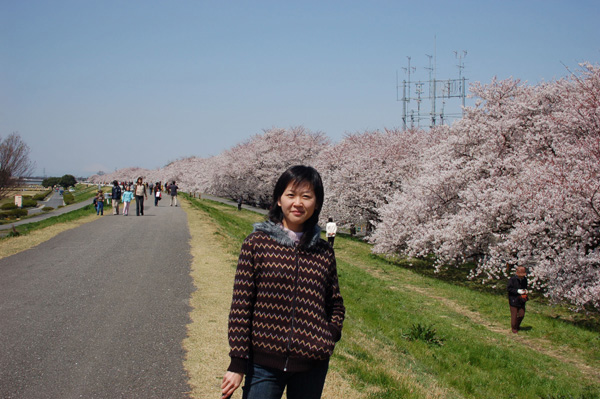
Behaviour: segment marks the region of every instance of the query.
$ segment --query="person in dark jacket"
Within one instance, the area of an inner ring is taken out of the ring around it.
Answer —
[[[155,206],[158,206],[158,202],[161,200],[162,196],[162,187],[160,182],[156,182],[156,183],[154,186],[154,198]]]
[[[509,303],[511,315],[511,328],[513,333],[518,333],[522,321],[525,315],[526,302],[528,299],[528,282],[526,276],[527,272],[525,267],[519,265],[516,270],[516,274],[510,278],[507,287]]]
[[[113,184],[111,196],[111,200],[113,211],[113,215],[118,215],[119,213],[119,203],[120,205],[122,191],[120,186],[117,180],[113,180]]]
[[[177,196],[179,187],[177,186],[175,181],[173,181],[171,185],[168,186],[171,199],[170,202],[170,206],[173,206],[174,203],[176,207],[178,206],[177,201]]]
[[[245,374],[244,399],[280,399],[287,388],[287,398],[317,399],[321,397],[331,355],[341,335],[345,311],[339,287],[334,250],[320,236],[320,229],[317,223],[324,199],[323,186],[318,172],[310,166],[294,166],[282,174],[275,186],[269,220],[254,225],[254,231],[244,240],[238,262],[229,321],[230,364],[221,386],[223,398],[229,398],[240,385]]]

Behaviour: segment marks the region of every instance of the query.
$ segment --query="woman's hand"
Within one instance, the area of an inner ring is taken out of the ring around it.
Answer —
[[[229,398],[241,384],[244,375],[240,373],[236,373],[228,371],[223,377],[223,381],[221,386],[222,392],[222,398]]]

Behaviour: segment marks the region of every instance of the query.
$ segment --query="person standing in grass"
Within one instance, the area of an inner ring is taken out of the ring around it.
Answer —
[[[134,190],[136,201],[136,216],[144,215],[144,199],[147,198],[147,194],[145,184],[144,186],[142,177],[138,177]]]
[[[254,225],[254,232],[244,240],[238,262],[229,320],[230,363],[221,386],[223,398],[229,398],[240,385],[245,376],[243,399],[280,399],[287,387],[287,398],[317,399],[321,397],[331,355],[341,336],[345,310],[339,288],[335,255],[330,245],[320,238],[320,228],[317,224],[324,199],[323,185],[319,174],[313,167],[294,166],[284,172],[275,185],[268,220]]]
[[[123,208],[123,215],[127,217],[128,214],[130,203],[133,199],[133,194],[129,185],[127,185],[123,194],[122,199],[124,205]]]
[[[507,288],[511,315],[511,328],[513,333],[518,333],[521,323],[524,318],[525,314],[526,301],[528,300],[528,282],[526,276],[527,272],[525,267],[519,265],[516,270],[516,274],[510,278]]]
[[[332,217],[328,217],[328,221],[326,224],[326,234],[328,242],[331,246],[333,249],[335,237],[337,232],[337,226]]]
[[[102,190],[98,190],[98,192],[96,196],[96,201],[97,207],[96,205],[97,215],[103,215],[104,201],[104,194]]]

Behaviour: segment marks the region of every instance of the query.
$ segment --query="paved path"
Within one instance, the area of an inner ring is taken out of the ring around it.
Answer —
[[[189,297],[194,288],[190,275],[189,233],[185,213],[181,208],[166,206],[162,200],[160,207],[146,206],[145,216],[136,217],[133,202],[133,216],[112,216],[110,206],[98,220],[67,231],[36,247],[0,261],[0,398],[185,398],[189,389],[183,365],[184,352],[181,345],[189,322]]]

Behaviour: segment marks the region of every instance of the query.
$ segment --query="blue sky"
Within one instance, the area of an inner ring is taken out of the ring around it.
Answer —
[[[412,80],[427,80],[428,55],[436,54],[436,78],[451,79],[459,77],[454,51],[467,51],[463,74],[472,82],[490,82],[494,76],[503,79],[514,77],[533,84],[567,76],[565,65],[576,71],[579,61],[600,62],[600,4],[596,1],[242,1],[83,1],[18,1],[0,0],[0,137],[17,131],[30,147],[37,175],[60,176],[66,173],[85,176],[101,170],[108,172],[131,166],[157,168],[184,156],[206,157],[217,154],[268,128],[299,126],[326,133],[335,143],[348,133],[402,126],[402,105],[396,99],[396,72],[403,80],[408,55],[415,70]]]

